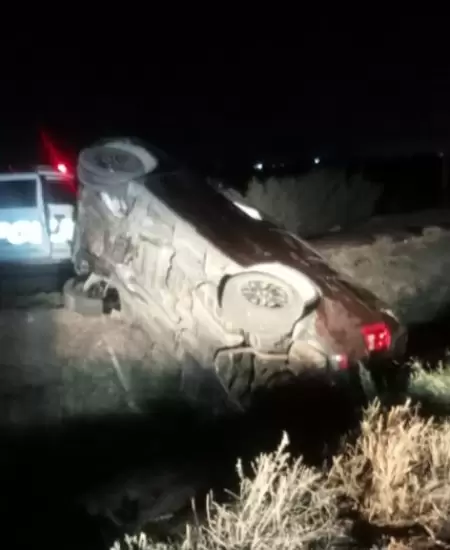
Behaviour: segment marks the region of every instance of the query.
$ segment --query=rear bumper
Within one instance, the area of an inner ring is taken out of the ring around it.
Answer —
[[[401,362],[405,357],[408,333],[406,328],[402,326],[397,326],[395,331],[392,335],[392,341],[388,350],[381,352],[371,352],[370,354],[366,351],[357,356],[348,356],[343,353],[337,353],[330,348],[327,348],[318,341],[295,341],[291,346],[288,354],[287,361],[289,364],[315,368],[321,370],[326,370],[333,372],[350,370],[356,365],[371,369],[381,368],[397,360]]]

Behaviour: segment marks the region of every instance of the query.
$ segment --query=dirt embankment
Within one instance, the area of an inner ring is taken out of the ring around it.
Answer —
[[[406,323],[422,323],[430,321],[450,309],[450,211],[426,211],[415,214],[374,218],[350,233],[338,232],[314,241],[314,245],[327,260],[337,269],[352,277],[387,302]]]

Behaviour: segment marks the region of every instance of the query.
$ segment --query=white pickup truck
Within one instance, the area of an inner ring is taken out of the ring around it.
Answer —
[[[59,165],[55,169],[48,166],[39,166],[30,171],[0,173],[0,266],[4,267],[19,264],[23,267],[37,265],[55,265],[71,262],[71,245],[74,229],[74,212],[76,200],[75,177],[69,173],[65,165]]]

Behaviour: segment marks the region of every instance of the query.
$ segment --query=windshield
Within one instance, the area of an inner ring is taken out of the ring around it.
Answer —
[[[42,177],[44,199],[47,204],[70,205],[75,203],[76,199],[76,194],[70,182],[63,178],[54,178]]]
[[[35,178],[30,177],[21,179],[13,178],[10,180],[0,180],[0,208],[25,208],[36,207],[37,203],[37,187]]]

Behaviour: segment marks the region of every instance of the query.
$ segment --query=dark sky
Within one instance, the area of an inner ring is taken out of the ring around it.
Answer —
[[[213,40],[188,26],[181,36],[169,27],[159,34],[137,32],[133,35],[98,37],[96,43],[84,41],[80,32],[76,40],[53,38],[47,45],[40,43],[31,48],[21,42],[7,64],[8,86],[3,86],[1,138],[11,145],[42,126],[51,131],[61,143],[68,143],[76,147],[105,134],[134,133],[167,147],[182,150],[199,150],[221,155],[257,154],[261,151],[282,152],[303,151],[307,154],[347,151],[373,143],[450,139],[450,57],[448,53],[448,30],[440,25],[442,15],[421,16],[392,20],[388,16],[366,17],[357,22],[348,18],[346,26],[337,23],[332,15],[317,17],[299,26],[296,34],[286,30],[290,41],[280,39],[284,32],[247,32],[246,43],[241,42],[229,31],[227,39]]]

